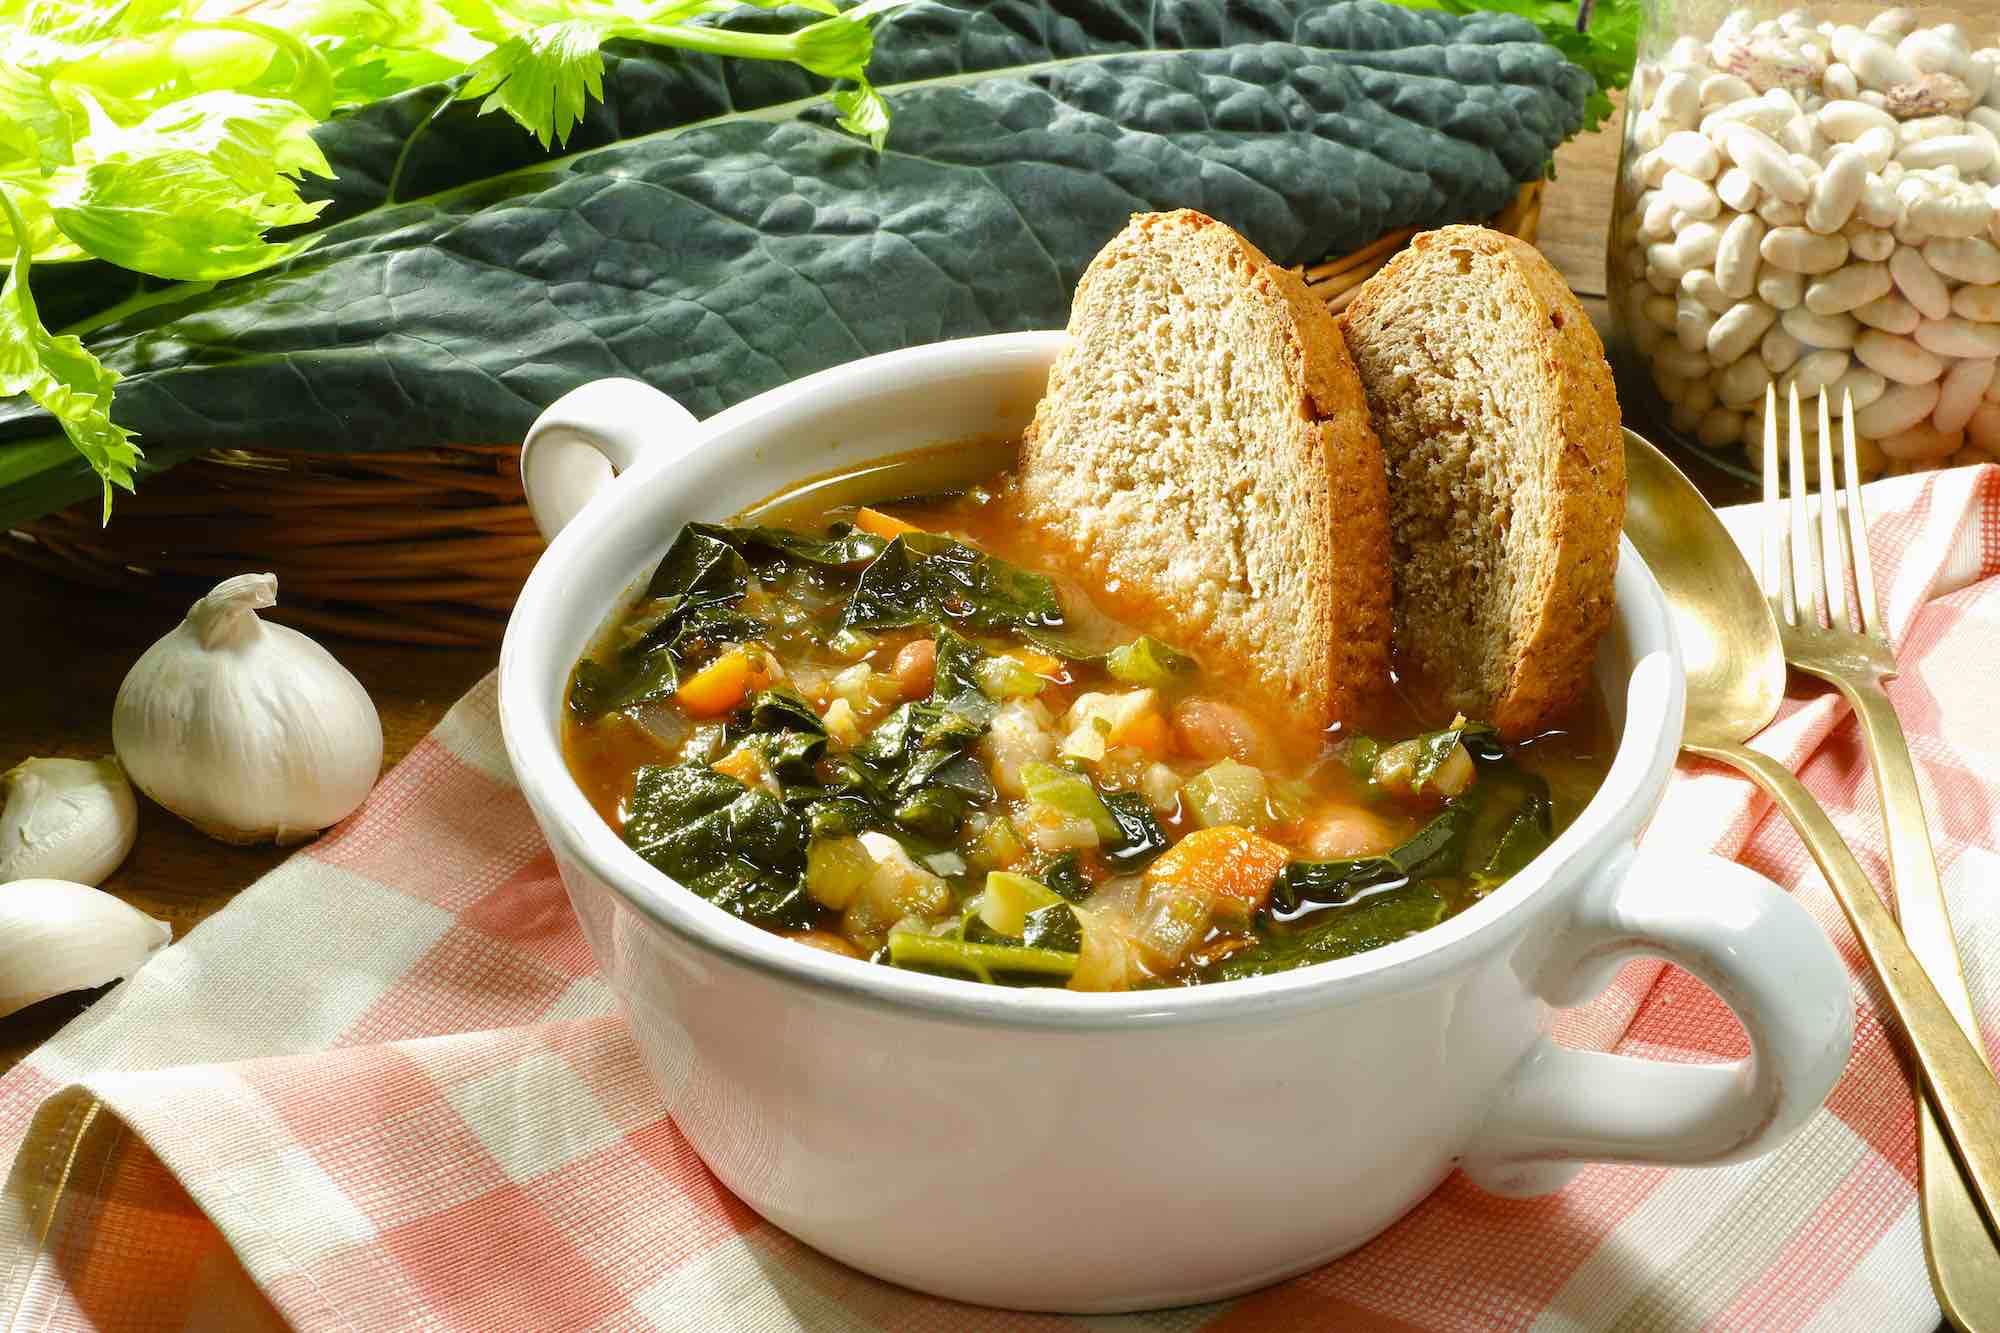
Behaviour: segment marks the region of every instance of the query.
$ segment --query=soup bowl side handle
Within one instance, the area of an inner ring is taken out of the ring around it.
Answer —
[[[630,471],[644,460],[654,465],[685,452],[701,435],[698,420],[678,402],[648,384],[630,378],[606,378],[587,383],[561,397],[542,412],[525,436],[519,458],[524,493],[534,522],[545,540],[551,540],[613,477]]]
[[[1743,1023],[1752,1051],[1747,1059],[1723,1064],[1679,1064],[1573,1049],[1541,1037],[1517,1065],[1460,1165],[1474,1182],[1491,1193],[1522,1197],[1559,1189],[1587,1162],[1706,1166],[1744,1160],[1775,1149],[1802,1126],[1829,1094],[1845,1066],[1852,1038],[1853,1008],[1848,975],[1825,934],[1805,910],[1763,876],[1715,855],[1629,848],[1582,892],[1568,923],[1545,940],[1529,977],[1540,998],[1560,1008],[1582,1004],[1604,989],[1625,961],[1655,955],[1687,970],[1717,994]]]

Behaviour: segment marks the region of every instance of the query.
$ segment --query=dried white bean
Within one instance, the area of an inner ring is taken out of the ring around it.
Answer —
[[[1808,197],[1807,181],[1777,142],[1767,134],[1747,124],[1731,126],[1726,137],[1725,146],[1733,162],[1747,172],[1761,189],[1783,202],[1802,205]]]
[[[1790,117],[1792,113],[1767,101],[1762,96],[1724,104],[1704,113],[1699,125],[1700,131],[1719,146],[1726,149],[1725,140],[1730,129],[1745,126],[1755,128],[1768,137],[1776,134]]]
[[[1898,7],[1882,11],[1871,18],[1866,25],[1866,32],[1896,41],[1912,30],[1919,20],[1915,11],[1908,8]]]
[[[1803,299],[1804,308],[1815,314],[1829,316],[1853,310],[1888,294],[1892,287],[1892,279],[1886,264],[1875,262],[1855,262],[1808,282]]]
[[[1716,313],[1694,297],[1684,293],[1677,304],[1676,330],[1677,338],[1682,348],[1690,352],[1705,352],[1709,333],[1716,321]]]
[[[1899,147],[1935,138],[1963,133],[1966,122],[1958,117],[1946,115],[1920,116],[1899,122],[1895,131]]]
[[[1633,162],[1633,171],[1639,186],[1648,191],[1657,191],[1671,167],[1658,149],[1653,149],[1639,155]]]
[[[1968,111],[1966,118],[1969,124],[1975,125],[1995,135],[2000,137],[2000,109],[1992,106],[1977,106]]]
[[[1994,380],[1996,360],[1989,358],[1961,360],[1949,369],[1940,381],[1940,397],[1932,417],[1933,424],[1941,431],[1956,431],[1964,428],[1983,401],[1983,396]]]
[[[1835,235],[1820,235],[1799,226],[1779,226],[1767,232],[1760,243],[1760,253],[1766,263],[1803,274],[1827,273],[1837,268],[1847,259],[1849,248],[1845,238]]]
[[[1866,131],[1879,128],[1894,133],[1897,122],[1887,112],[1862,102],[1851,100],[1830,101],[1819,109],[1818,122],[1821,133],[1830,141],[1849,142],[1857,139]]]
[[[1852,142],[1851,147],[1862,154],[1872,172],[1880,172],[1892,162],[1898,145],[1893,132],[1882,128],[1873,128],[1863,133]]]
[[[1652,109],[1659,121],[1676,129],[1691,127],[1697,122],[1701,108],[1699,84],[1693,76],[1683,71],[1665,74],[1652,101]]]
[[[1683,402],[1672,402],[1669,411],[1669,419],[1672,429],[1684,435],[1695,432],[1701,416]]]
[[[1672,285],[1676,285],[1687,270],[1686,264],[1681,260],[1677,246],[1670,242],[1657,242],[1647,247],[1646,256],[1649,268],[1648,277],[1662,276]]]
[[[1819,158],[1827,149],[1827,141],[1819,132],[1813,118],[1808,114],[1801,114],[1788,121],[1774,137],[1792,156],[1796,164],[1801,157],[1816,166]]]
[[[1707,268],[1689,269],[1683,277],[1680,285],[1682,294],[1692,298],[1713,314],[1719,314],[1729,309],[1734,302],[1721,288],[1713,272]]]
[[[1727,207],[1741,213],[1748,213],[1754,210],[1763,194],[1748,174],[1739,167],[1733,166],[1721,173],[1716,184],[1717,193]]]
[[[1780,326],[1774,326],[1765,333],[1759,344],[1760,358],[1773,375],[1781,374],[1795,364],[1805,351],[1805,345]]]
[[[1713,367],[1706,354],[1705,345],[1701,350],[1690,352],[1675,339],[1664,342],[1656,354],[1655,367],[1685,380],[1706,376],[1712,373]]]
[[[1714,271],[1721,290],[1729,296],[1740,299],[1749,296],[1754,290],[1761,257],[1759,247],[1765,228],[1761,220],[1748,213],[1735,217],[1721,233],[1714,259]]]
[[[1670,402],[1677,402],[1685,393],[1688,381],[1657,361],[1653,364],[1652,380],[1661,397]],[[1678,345],[1670,342],[1664,346],[1678,352]]]
[[[1850,223],[1848,228],[1843,228],[1843,234],[1848,239],[1851,253],[1855,258],[1872,263],[1883,263],[1893,253],[1896,243],[1892,233],[1877,228]]]
[[[1885,377],[1865,366],[1856,365],[1852,367],[1836,381],[1828,386],[1832,412],[1836,415],[1843,413],[1847,403],[1851,403],[1856,412],[1872,404],[1882,396],[1888,383]]]
[[[1715,73],[1702,79],[1699,88],[1699,107],[1703,112],[1721,105],[1753,97],[1756,91],[1742,78],[1728,73]]]
[[[1782,392],[1796,387],[1802,398],[1810,397],[1840,378],[1848,369],[1851,363],[1849,353],[1838,350],[1826,350],[1808,353],[1780,378],[1779,385]]]
[[[1977,445],[1990,456],[2000,456],[2000,403],[1988,401],[1976,409],[1967,426],[1966,433],[1969,442]]]
[[[1685,226],[1674,243],[1684,266],[1690,269],[1712,265],[1718,252],[1723,233],[1722,227],[1710,222],[1694,222]]]
[[[1985,240],[1974,237],[1933,239],[1923,247],[1922,258],[1935,273],[1963,282],[1981,285],[2000,283],[2000,249]]]
[[[1853,98],[1859,89],[1858,78],[1844,63],[1832,62],[1822,78],[1822,91],[1827,98],[1836,100]]]
[[[1649,265],[1646,270],[1645,283],[1656,293],[1669,296],[1676,292],[1678,287],[1678,278],[1670,275],[1658,267]]]
[[[1907,34],[1897,45],[1897,52],[1921,73],[1941,73],[1961,78],[1965,66],[1969,63],[1969,54],[1962,45],[1951,41],[1936,28],[1920,29]]]
[[[1954,315],[1967,320],[2000,323],[2000,287],[1990,286],[1963,286],[1952,292],[1951,309]]]
[[[1803,298],[1804,280],[1802,275],[1766,265],[1761,269],[1757,280],[1756,289],[1759,298],[1776,309],[1785,310],[1798,305]]]
[[[1968,358],[1988,358],[2000,356],[2000,324],[1974,322],[1953,316],[1938,320],[1927,320],[1919,325],[1913,336],[1919,346],[1941,357]]]
[[[1677,170],[1668,170],[1661,186],[1662,192],[1678,210],[1694,219],[1703,220],[1715,218],[1720,211],[1720,201],[1714,190],[1709,184]]]
[[[1756,211],[1757,215],[1771,227],[1795,227],[1803,225],[1804,210],[1802,205],[1787,202],[1768,195],[1760,204]]]
[[[1943,370],[1942,360],[1916,343],[1912,338],[1871,329],[1856,338],[1855,355],[1864,364],[1900,384],[1918,384],[1936,380]],[[1683,345],[1688,341],[1684,324],[1682,337]],[[1700,332],[1705,336],[1708,328],[1704,325]]]
[[[1758,356],[1746,356],[1730,365],[1714,378],[1714,386],[1718,400],[1724,406],[1740,409],[1756,402],[1772,382],[1772,375]]]
[[[1996,60],[1980,58],[1990,53],[1982,51],[1973,53],[1961,75],[1976,103],[1990,96],[1993,90],[1996,67]]]
[[[1748,353],[1775,320],[1776,312],[1761,302],[1750,300],[1734,305],[1715,320],[1707,334],[1707,350],[1712,360],[1719,364],[1733,362]]]
[[[1893,291],[1879,299],[1854,309],[1851,313],[1865,325],[1893,334],[1911,334],[1921,321],[1922,315],[1906,298]]]
[[[1805,223],[1814,232],[1829,233],[1837,231],[1848,221],[1859,201],[1868,174],[1866,162],[1860,153],[1850,148],[1841,148],[1830,156],[1824,170],[1813,184],[1806,206]]]
[[[1860,82],[1866,87],[1885,91],[1894,86],[1914,81],[1920,73],[1913,64],[1887,42],[1867,34],[1857,34],[1843,51],[1836,36],[1836,53],[1855,73]]]
[[[1876,441],[1883,453],[1893,460],[1912,462],[1935,462],[1949,457],[1963,446],[1965,433],[1961,430],[1945,432],[1926,422],[1921,422],[1897,432],[1879,436]]]
[[[1640,308],[1646,318],[1664,329],[1673,330],[1676,324],[1677,301],[1672,298],[1656,294],[1650,294],[1642,301]]]
[[[1689,381],[1679,403],[1690,411],[1698,415],[1707,411],[1714,406],[1716,402],[1712,385],[1708,376]]]
[[[1858,432],[1875,439],[1907,429],[1928,417],[1936,405],[1940,391],[1935,381],[1919,384],[1891,384],[1877,400],[1864,409],[1857,409],[1853,418]]]
[[[1871,176],[1866,182],[1857,206],[1857,216],[1868,225],[1884,229],[1894,225],[1901,219],[1903,204],[1892,186],[1878,176]]]
[[[1898,222],[1892,230],[1892,235],[1903,246],[1914,249],[1920,249],[1931,238],[1931,234],[1925,229],[1906,219]]]
[[[1678,130],[1666,137],[1660,148],[1653,151],[1672,167],[1689,176],[1705,182],[1714,180],[1720,170],[1720,158],[1715,148],[1705,136],[1690,130]]]
[[[1895,286],[1925,318],[1942,318],[1949,312],[1949,291],[1928,262],[1925,254],[1914,248],[1900,247],[1888,261]]]
[[[1697,437],[1704,446],[1714,449],[1725,447],[1738,439],[1743,426],[1743,413],[1719,405],[1704,413],[1696,430]]]
[[[1923,169],[1950,166],[1968,174],[1979,174],[1987,170],[1994,162],[1992,141],[1982,135],[1960,134],[1927,139],[1907,144],[1898,150],[1896,159],[1909,169]]]
[[[1977,186],[1948,185],[1928,190],[1916,189],[1905,196],[1898,190],[1904,208],[1903,221],[1906,225],[1934,236],[1953,237],[1971,237],[1986,229],[1994,212]]]
[[[1818,349],[1848,349],[1853,347],[1861,327],[1853,315],[1842,313],[1821,315],[1801,306],[1784,312],[1781,322],[1783,328],[1801,341]]]
[[[1644,201],[1640,214],[1639,237],[1649,242],[1665,241],[1671,238],[1671,217],[1675,211],[1671,201],[1657,191],[1650,191],[1642,197]]]

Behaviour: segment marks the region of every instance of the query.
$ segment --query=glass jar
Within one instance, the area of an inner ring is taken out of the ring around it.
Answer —
[[[1649,0],[1630,89],[1608,250],[1608,293],[1626,344],[1641,360],[1677,435],[1737,469],[1761,467],[1764,390],[1799,388],[1809,428],[1817,429],[1812,396],[1824,388],[1836,418],[1851,400],[1865,475],[2000,460],[2000,59],[1994,0],[1893,9],[1834,4],[1785,9],[1755,0]]]

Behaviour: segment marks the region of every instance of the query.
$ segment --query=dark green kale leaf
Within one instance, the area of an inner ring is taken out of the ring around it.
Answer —
[[[1167,849],[1169,842],[1149,803],[1142,794],[1130,791],[1099,792],[1101,799],[1120,829],[1120,840],[1115,844],[1107,844],[1104,850],[1105,859],[1121,872],[1137,871]]]
[[[979,629],[1053,629],[1063,625],[1062,611],[1052,581],[949,538],[926,532],[899,535],[863,570],[842,619],[845,626],[874,629],[947,622]]]
[[[998,703],[985,694],[980,683],[978,671],[980,664],[987,656],[979,647],[947,626],[940,624],[935,629],[934,640],[936,653],[934,681],[930,702],[982,725],[988,724],[998,712]]]
[[[876,782],[894,803],[888,814],[893,823],[921,836],[942,840],[954,836],[966,813],[995,799],[996,793],[987,770],[974,751],[985,725],[935,703],[904,703],[884,721],[854,750],[854,758],[872,770]]]
[[[696,532],[728,544],[753,561],[814,566],[829,571],[851,571],[874,559],[885,547],[884,539],[844,523],[833,524],[822,537],[770,526],[699,524],[690,525]]]
[[[1549,846],[1553,840],[1553,806],[1546,792],[1531,792],[1503,829],[1484,865],[1473,877],[1475,891],[1483,895],[1512,877]]]
[[[1081,925],[1068,903],[1055,903],[1028,913],[1025,919],[1022,940],[1026,946],[1076,953],[1081,951]]]
[[[648,586],[646,600],[632,610],[618,630],[616,648],[607,658],[589,657],[577,667],[570,696],[571,709],[585,719],[671,696],[684,666],[720,643],[754,638],[765,631],[764,624],[735,610],[749,586],[749,569],[740,552],[687,524],[663,557]]]
[[[1440,923],[1447,914],[1448,902],[1436,884],[1413,883],[1372,893],[1338,910],[1309,918],[1311,925],[1299,931],[1266,934],[1253,945],[1229,956],[1212,969],[1213,980],[1229,980],[1285,971],[1308,964],[1343,958],[1392,943]]]
[[[1034,877],[1060,896],[1072,902],[1081,902],[1092,890],[1092,883],[1082,871],[1080,854],[1070,850],[1052,858],[1036,868]]]
[[[1342,906],[1366,891],[1406,881],[1413,882],[1456,874],[1462,865],[1468,837],[1479,806],[1474,787],[1408,839],[1384,855],[1321,861],[1293,860],[1280,872],[1272,893],[1272,905],[1285,912],[1295,912],[1305,905]]]
[[[646,860],[697,895],[754,924],[781,929],[802,929],[811,923],[816,909],[803,886],[808,826],[782,802],[764,791],[750,788],[696,761],[672,766],[648,765],[638,771],[625,829],[625,841]]]

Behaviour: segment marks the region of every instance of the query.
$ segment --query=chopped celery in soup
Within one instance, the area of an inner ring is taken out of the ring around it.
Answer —
[[[1491,892],[1547,845],[1601,781],[1609,749],[1595,703],[1575,727],[1507,745],[1474,719],[1416,717],[1405,704],[1367,729],[1291,743],[1228,680],[1167,642],[1109,616],[982,489],[879,509],[835,507],[795,527],[691,524],[680,532],[640,599],[577,667],[570,682],[565,747],[573,772],[604,817],[640,855],[713,905],[813,948],[981,982],[1097,990],[1211,982],[1275,972],[1376,948],[1438,923]]]

